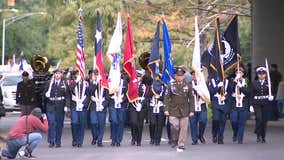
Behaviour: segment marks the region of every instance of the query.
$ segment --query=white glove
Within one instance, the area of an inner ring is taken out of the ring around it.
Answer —
[[[79,75],[78,75],[75,81],[77,83],[81,80],[81,76]]]
[[[91,100],[94,102],[96,102],[97,99],[93,96],[91,96]]]
[[[219,82],[217,86],[220,87],[224,86],[223,85],[223,82]]]
[[[241,75],[238,73],[237,72],[235,79],[237,80],[241,78]]]
[[[254,111],[254,110],[253,106],[250,106],[249,111],[253,113]]]
[[[273,101],[274,100],[274,96],[269,96],[268,99],[269,101]]]
[[[243,87],[241,83],[239,81],[237,84],[237,87],[241,88],[242,87]]]
[[[66,105],[64,108],[65,113],[66,112],[68,111],[68,107]]]
[[[42,114],[43,121],[44,120],[48,119],[47,118],[46,114]]]

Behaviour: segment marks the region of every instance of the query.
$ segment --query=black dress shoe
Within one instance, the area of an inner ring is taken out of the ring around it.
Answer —
[[[61,146],[61,144],[56,144],[55,148],[60,148]]]
[[[92,145],[96,145],[96,140],[92,140],[92,144],[91,142]]]
[[[76,147],[77,145],[75,141],[73,141],[72,144],[73,147]]]
[[[111,142],[111,146],[115,146],[115,143],[113,142]]]
[[[160,142],[156,142],[155,145],[156,146],[160,146]]]
[[[204,137],[200,137],[199,139],[202,144],[206,144],[206,141]]]
[[[199,143],[197,141],[193,141],[192,144],[193,145],[197,145]]]
[[[49,143],[49,146],[47,147],[52,148],[56,145],[53,143]]]
[[[99,147],[103,147],[103,144],[99,143],[96,145]]]
[[[132,146],[135,145],[135,140],[132,140],[131,143]]]
[[[154,145],[154,140],[152,138],[150,141],[151,146],[152,145]]]
[[[232,138],[233,142],[236,142],[237,140],[237,136],[234,135]]]
[[[141,143],[136,143],[138,144],[136,145],[140,147],[141,145]]]
[[[261,141],[261,143],[266,143],[266,142],[265,138],[262,138]]]
[[[78,144],[77,147],[80,148],[82,147],[82,144]]]
[[[218,139],[218,144],[224,144],[223,140],[221,138],[219,141]]]
[[[212,141],[214,142],[212,143],[217,143],[217,137],[213,137]]]
[[[116,143],[116,146],[119,147],[120,147],[120,143]]]

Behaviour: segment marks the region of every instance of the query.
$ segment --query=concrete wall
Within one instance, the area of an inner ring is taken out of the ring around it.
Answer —
[[[259,64],[265,64],[264,58],[267,57],[269,64],[274,63],[278,64],[279,71],[284,75],[284,0],[252,0],[252,16],[253,14],[252,21],[252,38],[252,68]]]

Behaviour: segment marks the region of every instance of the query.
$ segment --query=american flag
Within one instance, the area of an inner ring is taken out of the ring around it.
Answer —
[[[99,12],[97,12],[97,27],[96,32],[94,45],[95,47],[96,66],[97,70],[98,69],[101,80],[101,85],[106,88],[108,88],[108,80],[106,78],[105,74],[103,61],[102,48],[102,34],[101,21]]]
[[[79,71],[82,78],[83,79],[85,79],[85,55],[84,42],[83,35],[82,22],[81,18],[79,19],[78,30],[77,47],[76,54],[77,52],[76,60],[76,64],[77,68]]]

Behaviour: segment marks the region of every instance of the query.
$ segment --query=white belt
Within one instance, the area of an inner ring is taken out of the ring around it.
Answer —
[[[254,99],[258,100],[259,98],[259,100],[264,99],[268,99],[269,96],[254,96]]]
[[[51,101],[60,101],[65,99],[65,97],[53,97],[49,98]]]

